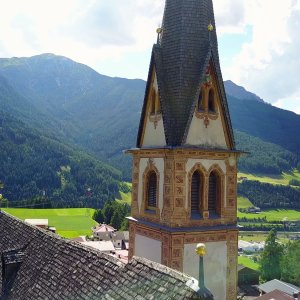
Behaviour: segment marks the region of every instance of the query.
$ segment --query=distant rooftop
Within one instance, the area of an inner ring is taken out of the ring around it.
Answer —
[[[48,226],[48,219],[25,219],[25,222],[35,226]]]
[[[115,251],[115,248],[112,242],[110,241],[84,241],[86,242],[82,242],[82,244],[93,248],[101,251],[106,252]]]
[[[107,232],[115,232],[116,230],[116,229],[109,225],[105,224],[98,224],[97,226],[92,229],[94,233]]]
[[[275,290],[271,292],[263,295],[255,299],[256,300],[294,300],[294,297],[291,296],[279,290]]]
[[[298,287],[292,284],[281,281],[277,279],[274,279],[258,286],[259,290],[263,291],[264,293],[268,293],[273,291],[277,289],[278,290],[283,292],[289,295],[293,295],[293,293],[298,292],[300,292],[300,287]]]

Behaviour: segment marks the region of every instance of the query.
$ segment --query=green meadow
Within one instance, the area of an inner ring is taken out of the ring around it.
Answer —
[[[50,226],[56,227],[57,233],[63,237],[68,238],[72,238],[77,237],[81,235],[91,235],[91,228],[97,224],[92,218],[93,212],[94,214],[94,209],[86,208],[79,208],[57,209],[33,209],[9,208],[3,210],[12,215],[18,218],[23,220],[28,219],[48,219]]]
[[[300,211],[294,210],[276,209],[272,209],[274,210],[265,210],[257,214],[247,213],[242,213],[238,211],[237,215],[239,218],[244,217],[251,219],[258,218],[262,218],[266,217],[266,218],[269,222],[276,221],[300,221]]]
[[[243,265],[254,270],[258,270],[259,268],[259,264],[255,262],[250,258],[245,256],[238,256],[238,264]]]
[[[116,199],[116,201],[118,201],[120,203],[125,203],[129,205],[131,205],[131,192],[127,193],[122,192],[118,192],[120,193],[120,198],[122,199]]]
[[[248,199],[244,197],[238,197],[237,200],[237,204],[238,208],[249,208],[254,206],[249,199]]]
[[[281,173],[283,174],[277,176],[267,175],[248,174],[244,173],[238,173],[238,178],[243,177],[247,177],[248,180],[255,180],[263,183],[267,183],[276,185],[278,184],[285,185],[289,185],[289,181],[293,179],[299,180],[300,182],[300,172],[296,169],[291,172],[287,173]]]

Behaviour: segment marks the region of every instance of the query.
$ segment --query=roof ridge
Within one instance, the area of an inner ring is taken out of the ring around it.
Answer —
[[[115,263],[125,265],[121,261],[114,257],[101,251],[82,244],[77,242],[70,239],[67,239],[60,236],[59,235],[38,227],[30,224],[2,210],[0,210],[0,218],[2,213],[3,214],[9,218],[14,220],[20,223],[24,226],[28,227],[34,230],[34,232],[38,232],[41,233],[46,236],[59,242],[66,243],[64,244],[75,246],[76,248],[80,248],[88,252],[90,252],[98,255],[99,253],[104,258],[108,258],[110,261]],[[38,237],[36,234],[28,243],[30,244],[34,239]],[[11,249],[14,250],[16,249]]]

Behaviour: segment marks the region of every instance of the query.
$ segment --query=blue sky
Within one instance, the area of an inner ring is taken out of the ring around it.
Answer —
[[[0,57],[30,56],[48,52],[65,56],[90,66],[100,73],[111,76],[146,79],[147,75],[152,45],[156,40],[155,30],[161,23],[164,5],[164,0],[10,0],[0,0],[1,9],[0,14]],[[271,0],[214,0],[221,65],[224,79],[229,79],[255,93],[266,101],[284,109],[288,109],[300,114],[300,36],[298,32],[300,27],[300,0],[275,1]]]

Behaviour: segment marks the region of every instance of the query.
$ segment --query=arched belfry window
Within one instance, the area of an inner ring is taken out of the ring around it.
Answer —
[[[201,88],[201,89],[198,100],[198,111],[204,111],[205,109],[205,103],[204,105],[205,96],[204,98],[205,94],[203,88]]]
[[[200,213],[202,201],[202,179],[201,175],[199,171],[195,171],[192,176],[191,185],[191,195],[190,200],[191,198],[191,215],[194,216]]]
[[[153,89],[152,89],[150,97],[150,114],[152,115],[156,113],[156,91]]]
[[[216,112],[216,108],[215,97],[214,90],[212,89],[209,90],[208,99],[208,112],[216,113],[214,112]]]
[[[156,208],[157,204],[157,176],[155,171],[150,171],[150,172],[148,175],[147,194],[147,209],[152,209]]]
[[[220,178],[218,173],[214,171],[210,173],[209,180],[208,199],[208,209],[211,217],[212,216],[216,216],[219,214],[220,200]]]

